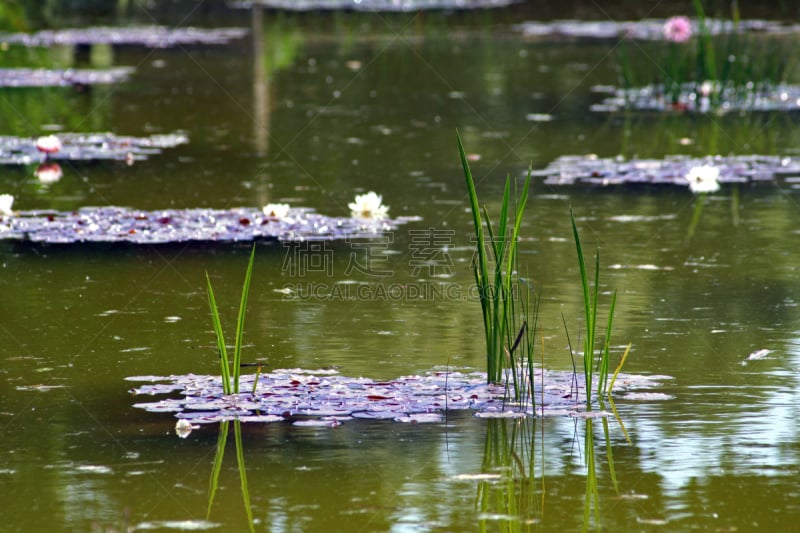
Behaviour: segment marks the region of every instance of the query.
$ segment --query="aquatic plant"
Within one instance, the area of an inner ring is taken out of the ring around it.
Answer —
[[[648,90],[657,95],[665,109],[684,111],[708,112],[740,107],[761,109],[765,96],[777,98],[787,102],[789,98],[782,96],[786,91],[776,85],[783,85],[795,63],[796,43],[783,36],[772,38],[762,32],[757,37],[747,33],[754,26],[740,24],[738,9],[734,1],[730,20],[723,21],[707,19],[701,0],[694,0],[694,19],[690,21],[686,16],[673,17],[664,24],[663,35],[668,44],[666,53],[657,62],[655,71],[648,67],[649,73],[635,72],[626,48],[621,48],[619,57],[621,78],[627,93],[628,107],[641,108],[641,98],[636,91]],[[645,86],[634,91],[633,85]],[[726,34],[715,39],[718,34]]]
[[[223,390],[226,395],[239,393],[239,379],[241,368],[241,351],[246,309],[255,255],[255,243],[252,247],[243,285],[235,333],[233,363],[233,374],[231,375],[230,366],[231,362],[228,355],[218,308],[208,272],[206,272],[207,292],[214,330],[216,337],[221,371]],[[233,377],[233,385],[230,384]]]
[[[688,17],[684,16],[673,16],[665,22],[663,30],[664,37],[669,41],[675,43],[683,43],[688,41],[692,35],[691,23]]]
[[[598,373],[597,388],[597,394],[601,397],[607,390],[609,366],[609,356],[610,340],[617,294],[615,290],[612,296],[608,313],[608,321],[606,327],[604,340],[596,351],[596,337],[599,285],[599,271],[600,267],[599,250],[595,253],[595,269],[593,287],[589,283],[589,279],[579,234],[572,209],[570,215],[580,271],[581,283],[583,291],[583,302],[586,332],[584,340],[583,362],[587,411],[591,409],[593,380],[596,364]]]
[[[365,194],[356,196],[354,202],[347,204],[351,211],[351,217],[356,218],[382,220],[388,216],[389,207],[382,204],[382,196],[371,191]]]
[[[269,203],[262,208],[264,215],[274,218],[280,219],[285,218],[288,213],[290,209],[290,205],[285,203]]]
[[[325,216],[310,209],[297,209],[285,218],[272,217],[264,214],[262,209],[241,207],[228,209],[162,209],[150,211],[112,206],[99,207],[86,207],[63,212],[34,210],[18,212],[14,218],[0,228],[0,240],[7,239],[35,242],[65,243],[108,242],[112,243],[155,244],[182,242],[238,242],[264,240],[295,242],[311,239],[340,239],[360,237],[373,237],[409,221],[408,217],[383,220],[378,224],[365,224],[364,219]]]
[[[524,369],[531,373],[533,366],[533,338],[536,323],[535,310],[530,307],[529,291],[525,298],[520,298],[518,292],[522,288],[530,288],[521,282],[517,267],[519,235],[531,181],[531,172],[527,177],[510,215],[513,222],[509,232],[509,211],[511,200],[511,178],[507,176],[497,231],[484,207],[482,216],[475,186],[461,138],[457,133],[458,147],[468,190],[477,246],[477,254],[472,266],[481,304],[486,347],[487,381],[495,384],[509,378],[513,383],[514,400],[519,401],[526,396],[525,387],[526,379],[532,402],[533,381]],[[518,348],[525,357],[517,357]],[[484,230],[484,221],[488,235],[488,242]],[[492,254],[487,253],[487,246]]]
[[[720,187],[719,180],[720,171],[718,167],[710,165],[694,166],[688,171],[685,177],[689,184],[690,190],[694,193],[710,193],[718,191]]]
[[[38,137],[35,142],[35,146],[38,151],[48,154],[56,153],[61,150],[62,146],[61,140],[57,136],[53,135]]]
[[[12,207],[14,202],[14,196],[10,194],[0,194],[0,216],[8,216],[13,215]]]

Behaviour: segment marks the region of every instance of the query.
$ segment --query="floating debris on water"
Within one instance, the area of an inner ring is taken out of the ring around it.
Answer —
[[[300,369],[285,369],[259,375],[255,391],[225,396],[220,377],[194,374],[167,377],[147,376],[129,377],[128,381],[150,381],[131,390],[134,395],[148,395],[182,393],[181,397],[133,404],[138,408],[153,412],[174,412],[176,417],[190,424],[206,424],[237,419],[244,422],[271,422],[290,421],[297,426],[334,427],[353,419],[389,419],[403,423],[433,423],[442,421],[444,412],[450,410],[473,410],[480,417],[570,416],[574,417],[609,416],[605,411],[586,413],[584,387],[580,377],[568,372],[535,371],[537,406],[520,405],[505,401],[505,386],[487,384],[485,374],[440,371],[383,381],[342,376],[334,371],[315,371]],[[624,393],[656,387],[666,376],[619,375],[615,391]],[[241,375],[240,390],[252,391],[256,374]],[[644,395],[641,399],[663,399]],[[547,385],[539,391],[543,379]]]
[[[47,47],[55,45],[85,45],[100,44],[123,45],[140,45],[152,48],[164,48],[182,45],[201,44],[205,45],[226,44],[233,40],[242,38],[248,34],[248,29],[234,27],[209,29],[192,27],[174,28],[159,26],[146,26],[112,27],[102,26],[97,27],[51,30],[45,30],[30,34],[26,33],[0,34],[0,42],[31,47]]]
[[[269,8],[294,11],[329,10],[344,10],[382,12],[404,12],[424,10],[460,10],[505,7],[517,2],[520,0],[250,0],[231,3],[234,7],[247,8],[257,5]]]
[[[756,361],[765,359],[774,351],[770,349],[759,349],[749,354],[747,358],[740,363],[743,365],[747,365],[749,361]]]
[[[103,70],[89,69],[49,69],[27,68],[0,68],[0,87],[45,87],[82,85],[112,84],[127,81],[134,70],[132,67],[117,67]]]
[[[276,240],[286,242],[376,237],[414,218],[404,217],[395,219],[373,220],[324,216],[306,208],[292,208],[282,219],[265,215],[262,209],[253,208],[211,209],[175,209],[146,211],[122,207],[109,206],[105,207],[86,207],[70,212],[62,212],[46,210],[20,211],[2,217],[0,228],[0,239],[59,244],[96,242],[103,243],[159,244],[185,242],[242,242],[258,240]]]
[[[189,142],[188,136],[182,132],[163,134],[156,134],[145,137],[119,136],[107,133],[60,133],[56,136],[33,138],[27,138],[8,136],[0,136],[0,164],[25,165],[56,160],[88,161],[93,160],[114,160],[129,163],[136,160],[145,160],[150,156],[160,154],[163,149],[175,147]],[[44,139],[48,139],[48,144],[42,144]],[[44,170],[39,169],[37,175]]]
[[[516,25],[515,29],[527,37],[538,38],[607,39],[624,38],[638,40],[668,40],[669,36],[665,29],[670,19],[644,19],[637,21],[614,21],[610,20],[594,21],[570,20],[557,20],[549,22],[531,21]],[[800,32],[800,24],[788,25],[780,22],[756,19],[733,21],[729,20],[705,18],[706,31],[712,35],[719,35],[750,32],[780,34]],[[699,34],[700,23],[697,19],[688,19],[693,34]]]
[[[719,114],[731,111],[759,111],[763,112],[784,111],[796,111],[800,109],[800,85],[795,84],[749,83],[744,86],[737,86],[731,83],[721,86],[717,83],[706,82],[702,83],[685,83],[676,91],[667,91],[663,85],[659,84],[630,88],[620,88],[608,86],[593,86],[593,92],[613,94],[590,107],[594,112],[615,112],[627,109],[652,112],[713,113]]]
[[[783,177],[800,175],[800,161],[787,157],[758,155],[693,157],[681,155],[668,156],[663,159],[626,159],[622,157],[602,158],[591,155],[568,155],[560,157],[551,163],[544,169],[532,172],[537,176],[544,177],[546,185],[573,185],[580,184],[602,186],[629,184],[667,185],[691,186],[688,177],[693,168],[710,167],[719,170],[715,180],[721,183],[773,182]]]
[[[188,437],[194,429],[198,429],[200,426],[193,426],[188,420],[184,419],[179,419],[175,427],[175,433],[179,438],[184,439]]]

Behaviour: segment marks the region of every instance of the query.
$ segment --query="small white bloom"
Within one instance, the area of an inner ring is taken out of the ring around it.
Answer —
[[[690,190],[694,193],[710,193],[718,191],[720,187],[718,179],[719,177],[719,168],[711,165],[701,165],[703,166],[692,167],[685,176],[689,184]]]
[[[184,419],[180,419],[176,424],[175,429],[177,436],[183,439],[187,438],[191,433],[194,428],[188,420]]]
[[[2,194],[0,197],[0,216],[7,216],[13,214],[12,207],[14,200],[14,196],[9,194]]]
[[[706,80],[701,83],[698,88],[698,91],[702,97],[703,96],[707,97],[711,95],[716,89],[715,84],[711,81]]]
[[[351,216],[355,218],[359,218],[380,220],[387,217],[389,208],[388,206],[382,205],[382,196],[371,191],[362,195],[357,195],[354,202],[347,204],[351,211]]]
[[[54,135],[49,135],[47,136],[40,137],[36,140],[35,145],[38,150],[47,154],[56,153],[62,148],[62,144],[59,138]]]
[[[263,212],[266,216],[270,217],[279,218],[285,218],[288,213],[290,209],[290,205],[283,203],[271,203],[263,206]]]

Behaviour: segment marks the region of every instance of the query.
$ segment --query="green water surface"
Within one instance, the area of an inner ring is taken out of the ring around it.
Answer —
[[[673,116],[590,114],[594,84],[618,84],[617,42],[524,39],[511,25],[536,16],[534,7],[466,14],[282,14],[183,2],[152,13],[133,1],[110,21],[204,26],[233,25],[251,28],[249,37],[225,46],[185,46],[154,50],[133,46],[87,50],[10,48],[0,52],[0,66],[135,66],[132,81],[109,88],[0,89],[0,134],[33,137],[59,125],[66,131],[110,131],[124,136],[185,131],[191,143],[135,163],[62,163],[64,178],[47,188],[38,184],[31,168],[0,166],[0,191],[15,194],[17,209],[123,205],[142,209],[253,206],[280,201],[344,217],[355,194],[373,190],[383,195],[392,215],[420,217],[378,240],[307,245],[258,244],[242,360],[266,360],[271,368],[336,368],[345,375],[385,379],[445,367],[480,370],[484,367],[480,310],[471,287],[471,218],[454,133],[462,133],[482,200],[496,217],[505,175],[520,177],[564,154],[659,157],[669,154],[798,155],[797,115]],[[791,182],[730,186],[703,200],[681,187],[555,188],[535,182],[523,226],[521,266],[541,297],[540,330],[546,369],[571,370],[562,314],[575,343],[582,325],[582,297],[568,211],[572,206],[587,250],[601,250],[601,310],[618,289],[612,362],[633,342],[626,372],[671,376],[659,390],[668,400],[616,400],[631,443],[614,420],[609,424],[617,487],[613,486],[599,423],[595,423],[599,490],[600,529],[611,531],[790,531],[800,518],[800,411],[800,191]],[[0,531],[70,531],[185,528],[204,519],[218,427],[206,426],[181,441],[174,433],[175,417],[134,409],[128,376],[219,372],[203,277],[208,271],[231,336],[250,245],[52,246],[0,242]],[[516,424],[491,422],[460,412],[437,424],[406,425],[389,421],[348,421],[334,429],[297,428],[285,423],[243,426],[249,492],[257,531],[572,531],[584,528],[585,422],[562,416],[518,424],[535,455],[519,459],[530,469],[528,480],[495,465],[485,445]],[[226,532],[248,530],[231,437],[210,522]],[[110,22],[90,10],[69,21],[72,26]],[[489,501],[478,499],[481,473],[491,473]],[[772,350],[763,360],[746,361],[750,352]]]

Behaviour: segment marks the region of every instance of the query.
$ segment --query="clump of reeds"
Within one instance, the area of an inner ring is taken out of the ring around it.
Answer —
[[[521,226],[531,181],[530,171],[521,190],[516,196],[515,203],[511,205],[511,177],[507,177],[497,227],[493,225],[486,209],[480,207],[474,182],[460,136],[457,133],[458,146],[469,195],[476,239],[477,252],[472,265],[481,305],[486,347],[487,381],[491,383],[505,383],[514,400],[519,402],[529,398],[533,403],[533,354],[537,305],[530,300],[531,286],[518,274],[518,246]]]
[[[209,276],[206,271],[207,291],[213,326],[216,337],[220,363],[223,390],[226,395],[239,393],[239,380],[241,368],[241,352],[247,302],[255,255],[255,243],[252,248],[243,285],[235,333],[233,361],[233,372],[231,376],[231,364],[228,353],[218,308]]]

